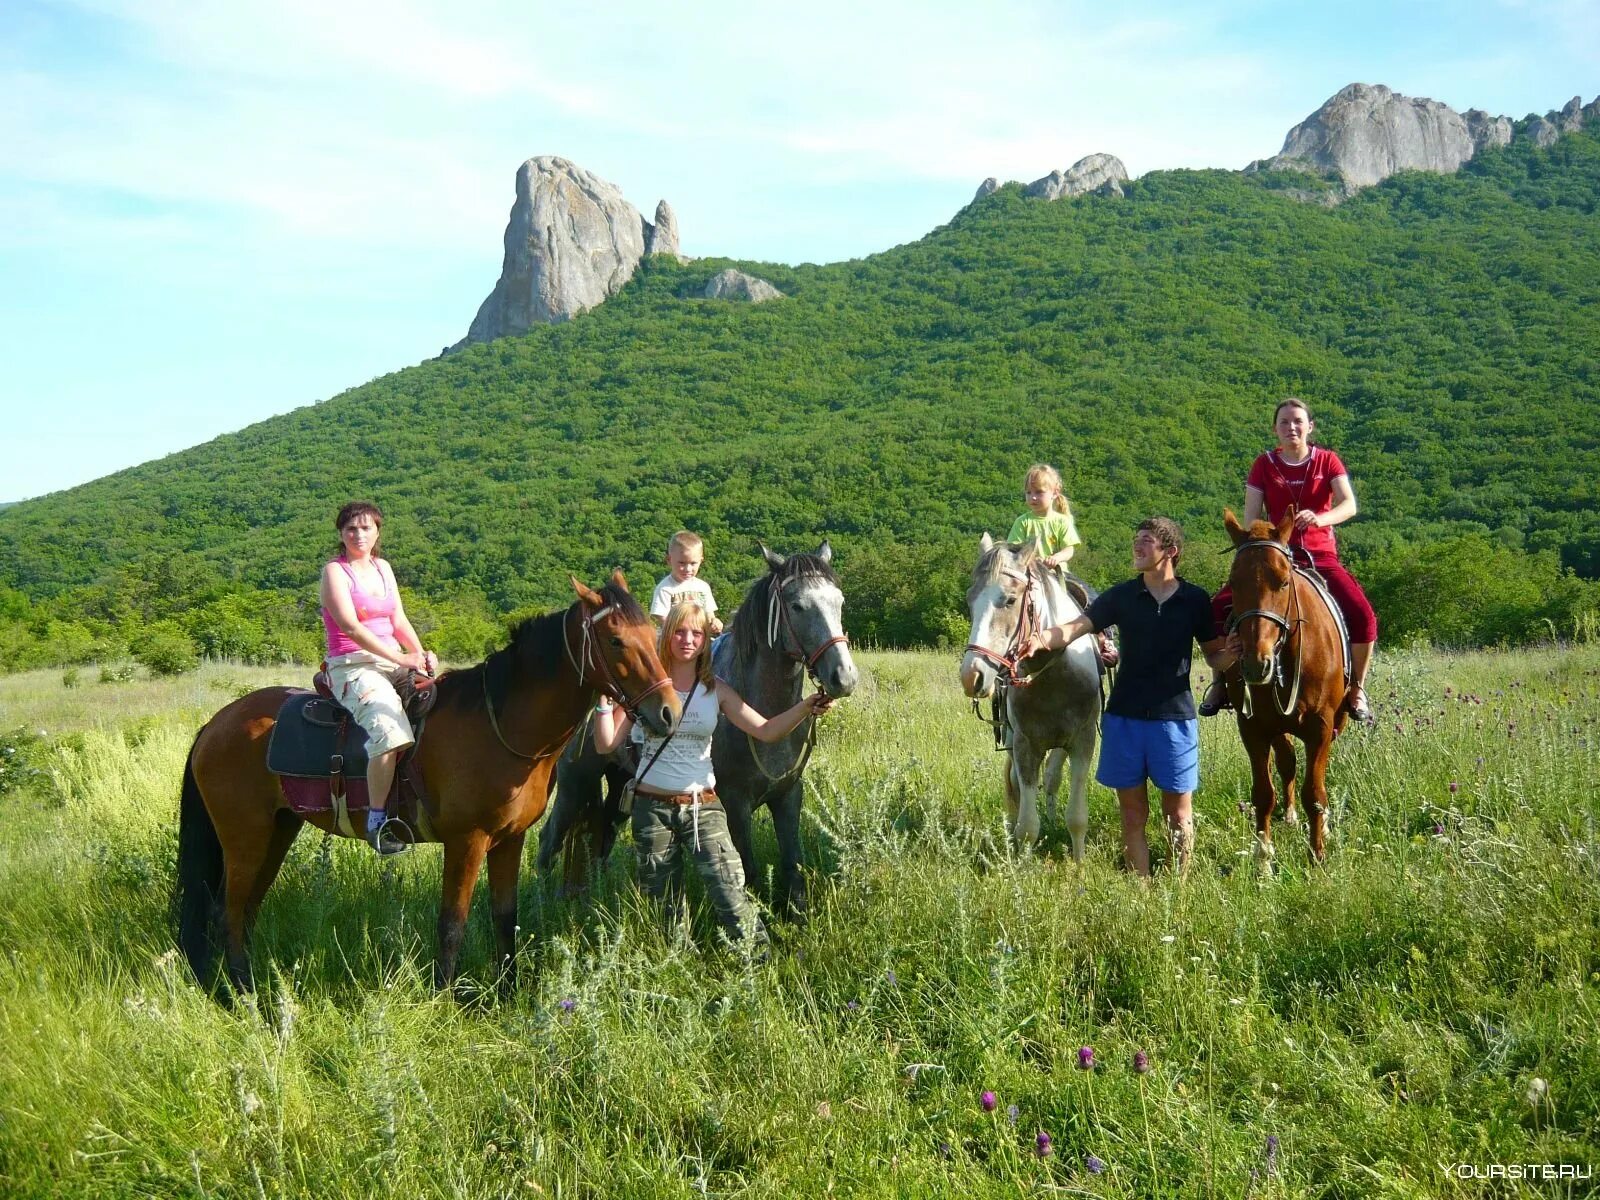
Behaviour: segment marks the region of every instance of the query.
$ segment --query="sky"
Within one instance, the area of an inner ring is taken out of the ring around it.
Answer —
[[[985,177],[1030,181],[1096,151],[1119,155],[1132,175],[1172,167],[1238,167],[1278,151],[1288,129],[1356,80],[1516,118],[1600,93],[1600,3],[1590,0],[1293,3],[1243,0],[1108,4],[1075,0],[848,0],[555,4],[539,0],[0,0],[0,502],[46,494],[197,444],[431,357],[461,337],[497,278],[517,165],[533,155],[560,154],[614,182],[647,217],[664,196],[677,213],[684,252],[790,263],[843,261],[917,239],[961,209]]]

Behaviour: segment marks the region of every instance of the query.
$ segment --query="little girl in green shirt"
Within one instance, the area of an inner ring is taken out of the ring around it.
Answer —
[[[1008,542],[1014,544],[1033,542],[1037,544],[1046,564],[1061,575],[1075,595],[1081,590],[1083,594],[1082,605],[1085,609],[1092,594],[1085,583],[1067,571],[1065,564],[1070,560],[1081,541],[1067,500],[1063,493],[1061,476],[1054,466],[1040,463],[1030,466],[1025,478],[1024,497],[1029,511],[1017,517],[1007,537]],[[1118,659],[1118,652],[1108,633],[1098,634],[1100,658],[1108,666],[1114,666]]]

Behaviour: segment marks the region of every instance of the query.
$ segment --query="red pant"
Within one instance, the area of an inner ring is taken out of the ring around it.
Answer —
[[[1376,614],[1359,584],[1333,555],[1316,555],[1313,560],[1317,570],[1323,577],[1345,620],[1352,643],[1358,645],[1377,642],[1378,624]],[[1213,616],[1219,633],[1224,631],[1232,606],[1232,590],[1226,584],[1212,599]]]

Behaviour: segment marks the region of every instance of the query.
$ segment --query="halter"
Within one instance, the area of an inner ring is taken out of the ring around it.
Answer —
[[[1033,582],[1027,574],[1010,569],[1003,572],[1007,577],[1023,581],[1021,606],[1015,630],[1005,653],[998,653],[978,643],[968,643],[966,649],[987,661],[1002,672],[1001,679],[1006,686],[1023,687],[1031,685],[1034,676],[1022,674],[1019,669],[1023,658],[1022,651],[1037,629],[1038,618],[1034,596]]]
[[[1291,573],[1289,583],[1293,613],[1287,617],[1273,609],[1257,608],[1233,613],[1228,620],[1226,631],[1231,634],[1246,620],[1256,616],[1278,626],[1280,632],[1272,650],[1272,670],[1269,675],[1274,703],[1280,715],[1287,717],[1292,713],[1298,700],[1302,674],[1303,641],[1295,641],[1295,663],[1287,699],[1282,698],[1279,689],[1284,686],[1285,671],[1283,660],[1284,646],[1304,619],[1300,614],[1299,591],[1295,581],[1298,571],[1292,551],[1283,544],[1271,539],[1250,539],[1234,547],[1235,553],[1254,548],[1269,548],[1284,555],[1289,561]],[[1253,716],[1251,685],[1245,682],[1240,712],[1247,719]]]

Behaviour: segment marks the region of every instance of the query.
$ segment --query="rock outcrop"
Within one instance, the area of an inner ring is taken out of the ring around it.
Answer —
[[[1024,192],[1028,196],[1054,200],[1093,193],[1121,197],[1125,194],[1121,186],[1129,177],[1123,163],[1116,156],[1100,153],[1090,155],[1080,160],[1065,171],[1058,170],[1028,185]]]
[[[979,186],[974,197],[974,202],[982,199],[998,190],[1000,186],[998,180],[994,177],[988,177]]]
[[[526,160],[517,171],[516,198],[504,236],[504,257],[501,277],[480,308],[465,339],[451,349],[521,333],[536,324],[567,320],[603,302],[627,284],[649,244],[659,253],[677,253],[677,221],[664,201],[657,207],[655,224],[647,223],[616,186],[561,157],[544,156]]]
[[[666,254],[676,258],[680,257],[678,225],[675,214],[664,198],[659,202],[655,212],[655,219],[653,223],[646,223],[645,240],[645,254]]]
[[[704,291],[705,298],[738,300],[759,303],[781,298],[785,295],[770,282],[729,267],[712,277]]]
[[[1510,124],[1483,116],[1472,122],[1445,104],[1429,99],[1405,97],[1383,86],[1355,83],[1344,88],[1304,121],[1289,131],[1280,154],[1259,165],[1271,168],[1307,168],[1339,175],[1352,190],[1373,185],[1401,170],[1412,169],[1451,174],[1487,144],[1504,144],[1510,140]]]

